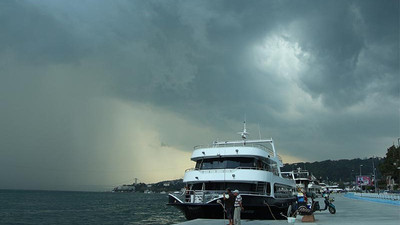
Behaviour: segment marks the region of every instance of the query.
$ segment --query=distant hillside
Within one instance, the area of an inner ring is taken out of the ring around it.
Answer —
[[[150,184],[140,183],[136,185],[136,192],[143,192],[148,190],[154,192],[163,192],[161,191],[170,192],[177,191],[181,190],[184,186],[182,178],[177,180],[161,181],[162,182],[154,183]]]
[[[383,158],[375,158],[361,159],[357,159],[328,160],[317,162],[305,162],[290,164],[285,164],[281,171],[290,171],[300,168],[308,170],[310,172],[317,178],[324,182],[331,181],[339,182],[340,181],[345,182],[354,181],[356,176],[360,174],[360,165],[364,165],[361,168],[362,175],[369,175],[373,174],[373,162],[376,168],[383,162]],[[377,175],[378,179],[381,177],[378,168],[377,170]]]

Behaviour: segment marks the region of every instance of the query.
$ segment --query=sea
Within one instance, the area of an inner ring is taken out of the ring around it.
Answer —
[[[30,224],[35,225],[44,224],[65,225],[78,224],[99,225],[103,224],[108,225],[163,225],[174,224],[185,221],[183,214],[178,209],[165,205],[168,201],[168,195],[164,194],[124,193],[98,192],[55,191],[37,191],[15,190],[0,190],[0,225],[14,225]]]

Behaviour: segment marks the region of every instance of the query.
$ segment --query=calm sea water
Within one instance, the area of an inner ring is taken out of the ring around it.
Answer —
[[[182,213],[173,207],[166,205],[168,199],[167,195],[157,194],[127,193],[76,192],[54,191],[26,191],[0,190],[0,224],[58,224],[62,225],[77,224],[121,224],[125,225],[136,224],[150,225],[173,224],[184,221],[185,219]]]

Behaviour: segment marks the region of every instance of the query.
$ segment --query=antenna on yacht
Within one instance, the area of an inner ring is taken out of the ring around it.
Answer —
[[[261,136],[260,125],[258,123],[259,134],[259,138],[261,141]]]
[[[239,136],[240,134],[243,140],[247,139],[247,136],[250,134],[247,132],[246,125],[246,120],[244,120],[243,125],[243,130],[242,132],[238,132]]]

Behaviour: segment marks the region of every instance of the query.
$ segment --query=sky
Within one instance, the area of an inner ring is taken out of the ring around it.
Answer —
[[[307,0],[294,1],[278,0],[225,1],[219,0],[160,1],[44,0],[0,1],[0,188],[63,190],[106,190],[123,183],[132,183],[135,178],[146,183],[182,178],[185,170],[194,166],[190,158],[193,146],[209,144],[216,140],[237,140],[245,116],[251,138],[274,138],[276,149],[285,162],[316,161],[384,156],[387,149],[400,138],[399,1]]]

